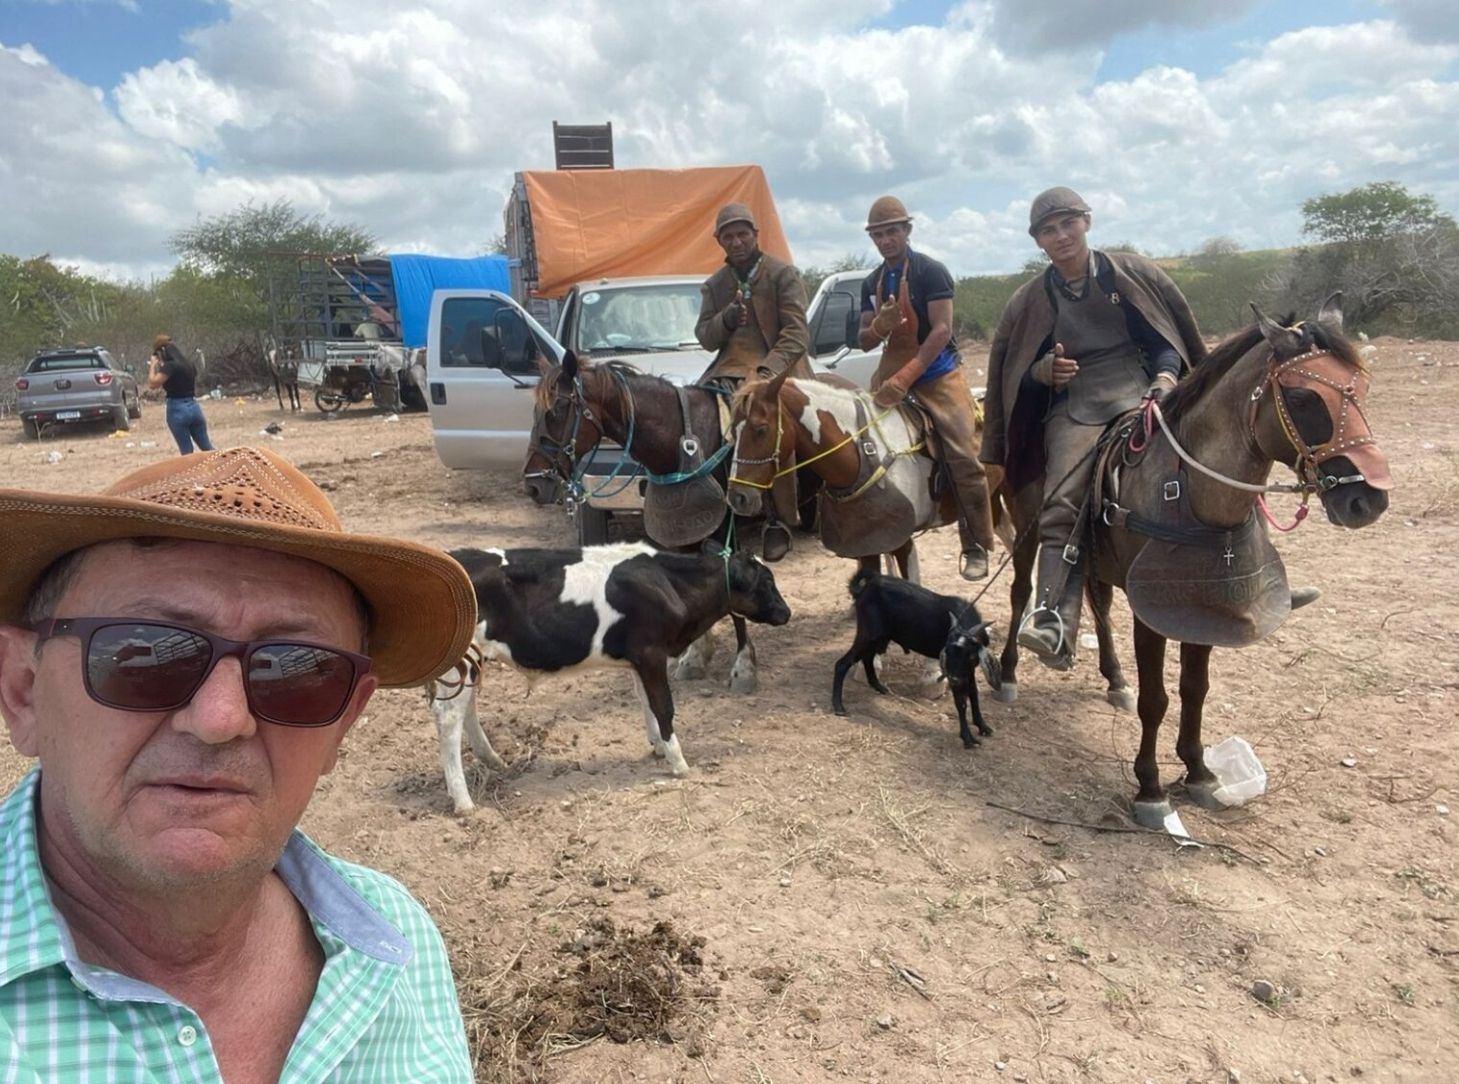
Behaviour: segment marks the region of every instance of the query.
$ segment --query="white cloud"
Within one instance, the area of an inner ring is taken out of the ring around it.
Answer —
[[[562,3],[358,0],[235,0],[224,21],[192,33],[187,56],[128,74],[110,97],[60,74],[25,44],[0,51],[0,199],[15,212],[0,219],[0,252],[41,252],[141,268],[166,260],[166,238],[195,219],[271,198],[366,227],[390,247],[472,255],[502,229],[502,209],[514,170],[551,167],[550,123],[612,120],[620,166],[673,166],[753,161],[766,167],[799,262],[822,265],[848,252],[869,252],[861,226],[870,200],[886,191],[902,195],[918,219],[917,241],[961,273],[1015,269],[1034,251],[1025,231],[1028,199],[1052,183],[1073,184],[1095,205],[1096,239],[1166,252],[1192,249],[1218,233],[1253,247],[1298,240],[1302,198],[1380,179],[1396,179],[1459,210],[1459,87],[1451,72],[1459,47],[1409,35],[1401,18],[1301,30],[1260,45],[1213,78],[1156,65],[1127,80],[1098,82],[1099,42],[1131,26],[1198,26],[1213,5],[1126,0],[1107,7],[1101,31],[1077,31],[1087,5],[1070,3],[1055,13],[1069,47],[1054,62],[1017,53],[998,37],[1005,1],[966,3],[940,27],[865,30],[889,9],[886,0],[827,6],[815,0],[665,6],[589,0]]]

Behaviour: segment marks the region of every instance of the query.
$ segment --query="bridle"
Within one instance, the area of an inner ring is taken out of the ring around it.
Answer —
[[[1283,434],[1297,455],[1293,467],[1303,493],[1323,493],[1342,485],[1368,481],[1361,471],[1348,475],[1324,474],[1319,468],[1329,460],[1376,444],[1363,404],[1367,396],[1369,381],[1368,373],[1359,366],[1353,366],[1327,350],[1313,350],[1270,366],[1266,377],[1251,393],[1248,427],[1252,440],[1256,442],[1256,422],[1261,401],[1269,388]],[[1292,415],[1283,389],[1303,389],[1312,391],[1321,398],[1332,422],[1332,435],[1326,442],[1316,445],[1306,442]],[[1347,370],[1352,370],[1346,380],[1341,379]]]
[[[1288,492],[1301,493],[1305,499],[1346,484],[1368,481],[1363,472],[1341,476],[1322,473],[1318,468],[1330,459],[1376,443],[1362,405],[1368,390],[1367,371],[1355,367],[1351,378],[1343,383],[1329,374],[1347,369],[1350,365],[1328,350],[1313,350],[1270,365],[1250,395],[1246,434],[1253,447],[1263,451],[1256,430],[1260,403],[1270,388],[1283,434],[1296,455],[1292,468],[1297,476],[1297,482],[1253,484],[1234,479],[1200,463],[1179,443],[1156,398],[1145,400],[1138,423],[1131,429],[1126,446],[1136,456],[1145,450],[1158,426],[1180,458],[1195,470],[1230,487],[1252,493]],[[1313,389],[1323,400],[1333,423],[1333,436],[1323,444],[1311,445],[1302,436],[1291,414],[1283,389]],[[1327,399],[1314,385],[1336,395],[1336,415]]]
[[[570,404],[571,428],[564,441],[559,441],[546,432],[545,425],[538,425],[539,432],[532,447],[551,464],[550,470],[528,472],[523,476],[529,480],[553,477],[563,482],[569,502],[580,503],[587,497],[601,497],[615,495],[632,483],[641,469],[637,465],[618,489],[608,493],[605,488],[616,480],[630,457],[636,425],[636,406],[626,380],[618,372],[612,372],[614,382],[620,387],[627,403],[628,429],[623,456],[604,480],[589,491],[583,481],[604,439],[604,428],[586,397],[581,375],[573,376],[571,394],[562,390],[560,376],[554,381],[553,396],[543,415],[543,422],[566,399]],[[580,458],[577,449],[584,422],[591,425],[596,434],[585,455]]]
[[[772,489],[776,480],[785,472],[773,473],[770,482],[753,481],[739,476],[739,467],[744,466],[760,466],[773,465],[779,468],[782,458],[784,410],[777,394],[775,398],[776,420],[776,438],[773,450],[769,456],[747,458],[740,455],[739,445],[744,425],[748,423],[748,416],[738,424],[734,433],[733,452],[728,480],[729,485],[739,485],[764,490]]]

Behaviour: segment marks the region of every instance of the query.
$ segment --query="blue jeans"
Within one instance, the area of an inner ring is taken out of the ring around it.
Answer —
[[[199,450],[210,451],[214,449],[208,435],[206,421],[200,404],[194,399],[179,399],[169,398],[166,402],[166,419],[168,427],[174,438],[182,455],[191,454],[195,442]]]

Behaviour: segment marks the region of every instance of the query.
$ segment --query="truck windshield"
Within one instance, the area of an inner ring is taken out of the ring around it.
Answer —
[[[576,350],[590,352],[657,351],[699,347],[694,334],[700,306],[700,292],[698,282],[664,284],[638,284],[584,291],[580,297],[581,315],[578,328]]]

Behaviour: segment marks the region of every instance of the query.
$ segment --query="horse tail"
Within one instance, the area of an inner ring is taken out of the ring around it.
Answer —
[[[853,575],[848,584],[849,593],[853,599],[858,598],[875,574],[877,573],[859,568]]]

